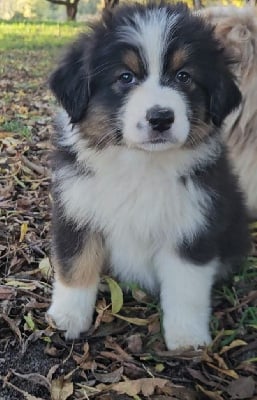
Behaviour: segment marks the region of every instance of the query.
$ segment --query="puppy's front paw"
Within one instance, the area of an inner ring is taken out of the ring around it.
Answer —
[[[175,328],[177,329],[165,329],[165,340],[168,350],[185,349],[191,347],[196,349],[200,346],[208,345],[211,341],[211,337],[208,331],[203,330],[199,332],[199,329],[195,329],[192,327],[188,327],[188,330]]]
[[[52,304],[48,311],[47,315],[51,318],[59,329],[66,331],[65,336],[66,339],[74,339],[79,337],[80,333],[87,331],[91,327],[96,295],[97,287],[93,286],[89,288],[77,288],[67,287],[57,280],[54,285]]]
[[[63,308],[59,308],[58,304],[53,303],[49,309],[47,313],[47,317],[52,319],[56,325],[58,329],[66,331],[65,336],[66,339],[75,339],[79,337],[80,333],[87,331],[90,327],[92,323],[92,315],[85,315],[85,313],[80,310],[66,310]]]

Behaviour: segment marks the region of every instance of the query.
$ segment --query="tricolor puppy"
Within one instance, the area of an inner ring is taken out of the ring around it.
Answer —
[[[229,112],[239,105],[241,97],[218,43],[213,36],[212,29],[197,16],[193,16],[184,4],[170,5],[164,2],[152,3],[145,5],[136,4],[118,7],[94,26],[90,32],[81,36],[71,47],[51,79],[51,88],[64,109],[59,119],[53,179],[53,262],[55,269],[55,281],[52,304],[48,312],[59,328],[66,330],[66,338],[76,338],[91,326],[100,274],[105,267],[122,281],[135,281],[148,290],[160,294],[166,344],[169,349],[202,345],[210,342],[209,323],[211,288],[216,278],[236,269],[248,251],[249,240],[244,203],[235,177],[231,172],[220,136],[222,122]]]

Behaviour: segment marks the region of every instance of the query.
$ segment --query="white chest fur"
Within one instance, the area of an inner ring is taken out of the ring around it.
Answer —
[[[114,271],[122,280],[138,280],[151,290],[154,285],[154,259],[162,248],[166,248],[172,253],[179,240],[183,237],[192,238],[200,224],[204,224],[204,210],[209,197],[189,179],[185,187],[180,178],[182,173],[186,171],[195,161],[193,156],[186,153],[146,153],[129,149],[111,148],[101,153],[92,153],[88,150],[84,152],[84,156],[87,160],[87,164],[95,173],[91,176],[77,175],[71,167],[66,167],[59,171],[61,198],[67,214],[81,226],[88,223],[95,229],[104,232]]]

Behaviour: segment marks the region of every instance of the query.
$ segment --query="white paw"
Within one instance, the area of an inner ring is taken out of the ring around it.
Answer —
[[[54,302],[49,309],[47,313],[47,317],[50,317],[53,321],[58,329],[65,331],[65,339],[75,339],[79,337],[80,333],[85,332],[89,329],[92,324],[92,314],[88,315],[81,313],[81,310],[74,310],[72,313],[62,308],[60,309]]]
[[[166,345],[169,350],[181,349],[185,349],[191,347],[196,349],[200,346],[204,346],[211,343],[211,337],[208,331],[201,331],[194,329],[190,329],[190,326],[188,330],[182,329],[165,329],[165,339]]]
[[[65,336],[66,339],[75,339],[79,337],[80,333],[87,331],[91,327],[96,297],[97,286],[86,288],[75,288],[67,287],[57,280],[54,285],[52,303],[47,313],[47,317],[53,320],[58,329],[66,331]]]

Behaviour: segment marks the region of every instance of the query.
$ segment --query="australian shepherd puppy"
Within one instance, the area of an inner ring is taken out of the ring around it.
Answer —
[[[242,94],[242,101],[239,107],[226,118],[223,131],[223,135],[229,150],[229,155],[232,160],[241,185],[246,197],[248,211],[250,218],[257,218],[257,13],[255,8],[247,6],[242,8],[222,6],[208,8],[201,10],[201,13],[207,21],[214,25],[215,29],[215,35],[220,41],[224,47],[226,52],[234,61],[231,65],[231,70],[237,78],[238,85]]]
[[[216,278],[236,269],[248,251],[249,241],[244,202],[235,177],[231,171],[225,149],[220,138],[222,121],[240,102],[241,96],[218,43],[213,36],[212,30],[200,17],[192,15],[185,4],[170,5],[164,2],[143,4],[136,4],[117,7],[74,43],[51,78],[51,88],[64,109],[59,119],[59,129],[57,134],[53,183],[53,262],[55,270],[55,280],[52,303],[49,313],[59,328],[66,331],[66,338],[76,338],[91,326],[100,273],[106,267],[123,282],[134,281],[148,290],[160,294],[166,344],[169,349],[206,344],[210,342],[209,323],[211,289]]]

